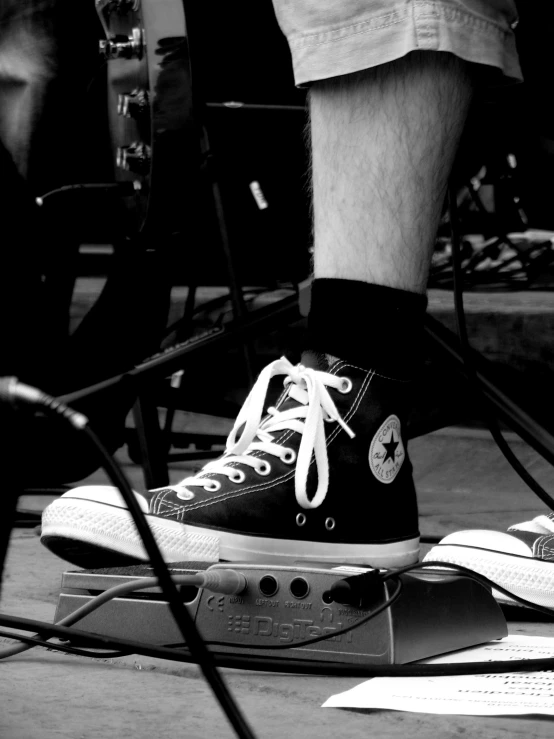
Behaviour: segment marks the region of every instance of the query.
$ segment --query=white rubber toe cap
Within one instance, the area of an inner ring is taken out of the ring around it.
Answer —
[[[529,545],[515,536],[505,532],[501,532],[490,530],[463,530],[446,536],[440,541],[439,546],[461,546],[471,548],[477,548],[509,554],[527,557],[532,557],[533,553]]]
[[[103,504],[126,509],[127,507],[121,494],[116,487],[103,485],[90,485],[78,487],[63,494],[60,499],[78,499],[92,501]],[[135,497],[141,508],[144,513],[148,513],[148,503],[142,495],[134,491]]]

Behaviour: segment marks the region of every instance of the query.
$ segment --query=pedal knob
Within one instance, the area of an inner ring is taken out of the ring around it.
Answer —
[[[119,115],[137,120],[144,118],[149,112],[149,98],[147,90],[136,88],[131,93],[118,94],[118,104],[117,109]]]
[[[132,31],[131,35],[115,35],[99,41],[99,51],[102,57],[107,61],[117,59],[142,59],[144,52],[143,30],[135,26]]]
[[[149,172],[151,160],[151,150],[149,146],[141,142],[137,142],[126,146],[118,147],[116,157],[116,165],[121,169],[141,175],[145,175]]]

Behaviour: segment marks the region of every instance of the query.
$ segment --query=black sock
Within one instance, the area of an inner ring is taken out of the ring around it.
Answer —
[[[324,353],[398,379],[410,379],[420,363],[424,316],[427,305],[427,296],[413,292],[354,280],[319,278],[312,281],[310,311],[308,319],[308,348],[320,353]]]

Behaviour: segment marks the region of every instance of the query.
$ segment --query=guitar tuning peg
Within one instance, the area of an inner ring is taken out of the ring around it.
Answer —
[[[141,142],[135,142],[127,146],[118,147],[116,155],[116,164],[118,168],[141,175],[145,175],[149,173],[151,158],[151,150],[149,146]]]
[[[99,41],[99,51],[101,55],[107,61],[115,59],[141,59],[145,51],[145,47],[142,28],[134,27],[130,36],[122,35],[115,35]]]

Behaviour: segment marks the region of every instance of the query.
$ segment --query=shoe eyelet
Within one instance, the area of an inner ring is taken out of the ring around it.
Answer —
[[[305,514],[303,513],[298,513],[296,517],[296,522],[297,526],[301,527],[305,525],[307,519]]]
[[[194,498],[195,496],[193,492],[186,490],[182,490],[184,491],[178,491],[177,493],[177,497],[181,500],[190,500]]]
[[[204,489],[208,492],[216,492],[220,490],[221,488],[221,482],[218,481],[214,479],[209,479],[204,485]]]
[[[266,476],[270,474],[271,470],[271,466],[268,461],[262,460],[260,464],[256,467],[256,471],[259,475]]]
[[[342,377],[341,379],[341,383],[338,389],[340,393],[345,394],[349,393],[352,390],[353,384],[351,379],[347,377]]]
[[[243,470],[237,469],[235,470],[234,470],[233,474],[229,476],[229,480],[234,483],[237,484],[244,482],[246,475]]]
[[[336,524],[335,520],[333,518],[329,517],[325,519],[325,526],[327,530],[331,531],[335,528]]]
[[[291,464],[295,462],[296,458],[296,453],[293,449],[287,448],[281,457],[282,461],[287,464]]]

